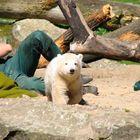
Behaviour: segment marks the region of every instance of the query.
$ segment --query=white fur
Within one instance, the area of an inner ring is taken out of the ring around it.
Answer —
[[[83,55],[81,54],[75,55],[77,54],[68,53],[64,53],[66,54],[60,55],[60,54],[51,61],[48,65],[46,69],[45,76],[45,81],[46,95],[47,95],[49,100],[52,101],[57,104],[74,104],[79,103],[82,97],[81,88],[82,87],[81,82],[81,74],[82,61]]]

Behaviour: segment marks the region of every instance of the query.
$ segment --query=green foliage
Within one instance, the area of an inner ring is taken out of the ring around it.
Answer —
[[[98,29],[94,32],[98,35],[103,35],[109,32],[107,29],[99,27],[100,28],[96,28]]]
[[[12,25],[15,21],[16,23],[16,19],[6,18],[0,18],[0,25]]]
[[[140,0],[115,0],[113,1],[123,2],[136,4],[140,4]]]
[[[12,42],[12,33],[11,35],[12,26],[10,25],[0,25],[0,41],[9,43]]]
[[[118,60],[119,63],[128,65],[137,64],[139,65],[140,63],[138,62],[131,61],[125,60]]]
[[[56,24],[54,25],[60,28],[67,29],[70,27],[70,26],[66,24]]]
[[[0,36],[3,35],[5,36],[9,34],[9,30],[10,31],[12,27],[9,25],[0,25]]]
[[[4,42],[11,43],[13,39],[12,38],[12,28],[13,24],[16,20],[17,19],[5,18],[0,18],[0,42]]]

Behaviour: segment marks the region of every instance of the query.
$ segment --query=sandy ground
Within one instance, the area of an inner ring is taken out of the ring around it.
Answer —
[[[139,112],[140,114],[140,91],[135,91],[133,90],[133,86],[136,81],[140,80],[140,65],[128,65],[120,64],[115,61],[111,61],[106,59],[103,59],[96,62],[90,64],[91,68],[87,68],[82,70],[83,75],[84,74],[87,74],[93,76],[93,80],[90,84],[98,87],[99,95],[97,96],[89,94],[87,94],[84,96],[85,100],[87,100],[90,105],[96,105],[100,107],[107,108],[121,109],[127,111],[133,111],[138,113]]]
[[[82,70],[82,74],[87,75],[89,75],[93,77],[93,81],[88,84],[93,85],[98,87],[99,96],[96,96],[89,93],[88,92],[85,96],[84,94],[84,99],[88,102],[90,106],[94,105],[102,108],[123,110],[127,112],[131,112],[140,113],[140,91],[135,91],[133,90],[133,86],[136,81],[140,80],[140,65],[128,65],[120,64],[115,61],[111,61],[107,59],[103,59],[89,64],[91,68],[83,68]],[[35,75],[42,76],[44,72],[44,71],[44,69],[40,70],[38,70]]]

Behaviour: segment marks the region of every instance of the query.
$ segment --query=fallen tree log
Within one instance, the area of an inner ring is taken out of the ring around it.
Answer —
[[[82,12],[88,8],[90,10],[92,10],[92,7],[94,7],[94,9],[99,9],[104,5],[108,3],[109,4],[113,7],[113,11],[117,11],[119,10],[123,12],[124,13],[129,13],[135,16],[138,16],[139,18],[140,9],[140,5],[138,4],[133,4],[129,2],[130,3],[122,2],[115,1],[109,0],[77,0],[75,1],[79,4],[77,4],[80,9],[83,9],[81,10]]]
[[[0,17],[3,18],[13,18],[18,20],[19,19],[32,18],[41,19],[45,19],[50,21],[54,23],[60,24],[63,23],[67,23],[64,16],[63,15],[59,7],[55,7],[56,5],[56,0],[51,0],[47,1],[43,0],[35,0],[37,1],[31,0],[13,0],[15,1],[9,0],[11,1],[0,0]],[[54,7],[56,8],[53,8]]]
[[[126,26],[124,26],[112,32],[105,34],[104,37],[115,39],[125,42],[128,41],[126,42],[131,42],[131,43],[135,41],[139,41],[140,39],[140,20],[135,20],[137,21],[133,22]],[[61,47],[61,49],[67,51],[65,50],[69,50],[69,43],[73,40],[73,36],[72,31],[73,30],[69,29],[61,36],[59,37],[62,37],[57,39],[59,40],[56,40],[61,42],[56,42],[57,45]],[[87,53],[89,54],[85,54],[84,57],[83,61],[86,62],[91,62],[99,59],[103,57],[101,56],[91,54]],[[43,58],[45,57],[41,57],[39,62],[39,66],[38,66],[39,68],[44,67],[46,66],[48,62]]]
[[[17,0],[0,0],[0,17],[7,18],[14,18],[18,19],[31,18],[38,18],[45,19],[49,20],[54,23],[66,23],[66,21],[60,9],[58,8],[52,8],[57,0]],[[116,2],[108,0],[97,0],[99,1],[91,0],[87,1],[81,0],[76,0],[80,8],[83,12],[84,14],[84,11],[87,11],[87,8],[91,10],[88,11],[89,14],[92,11],[94,6],[94,11],[101,8],[104,5],[108,3],[109,4],[114,8],[116,9],[120,9],[123,11],[128,11],[131,13],[136,16],[139,16],[140,10],[140,6],[138,5],[131,4],[125,3]],[[48,6],[47,4],[48,2]],[[50,11],[47,11],[48,10]]]
[[[89,27],[93,30],[94,30],[101,24],[105,22],[111,18],[112,16],[113,18],[114,13],[112,11],[112,7],[109,5],[107,4],[105,5],[100,9],[96,12],[91,13],[91,15],[86,18],[86,21]],[[64,53],[68,51],[69,49],[70,42],[72,42],[73,38],[74,38],[72,30],[69,27],[69,29],[56,39],[55,42],[60,49],[61,49],[62,53]],[[91,62],[91,61],[99,59],[99,56],[87,54],[85,55],[84,56],[84,62]],[[45,67],[48,63],[48,61],[42,56],[41,55],[39,62],[38,68],[40,68]]]
[[[93,30],[95,30],[100,25],[105,22],[112,18],[114,15],[114,13],[112,11],[112,7],[108,4],[105,5],[100,9],[96,12],[90,13],[92,14],[85,19],[89,27]],[[55,43],[59,46],[62,51],[63,52],[67,52],[69,49],[69,45],[71,41],[72,43],[73,38],[74,38],[72,30],[70,28],[59,37],[55,40]]]
[[[71,52],[78,53],[83,53],[94,54],[103,57],[114,59],[123,59],[135,61],[140,61],[140,44],[139,42],[134,44],[127,44],[123,42],[115,40],[116,39],[111,39],[93,35],[91,31],[87,25],[79,9],[75,3],[71,0],[72,1],[64,0],[59,0],[58,3],[61,9],[71,28],[73,32],[74,36],[74,42],[71,46],[70,48]]]
[[[139,19],[137,20],[134,22],[133,22],[126,26],[124,26],[116,30],[105,35],[105,37],[119,39],[117,40],[126,41],[133,41],[140,40],[140,21]]]
[[[105,38],[100,36],[92,37],[90,36],[84,44],[80,44],[76,43],[72,45],[71,50],[72,52],[79,53],[83,53],[94,54],[98,56],[112,59],[121,60],[129,60],[133,61],[140,62],[140,42],[129,44],[119,41],[118,41],[114,39]]]

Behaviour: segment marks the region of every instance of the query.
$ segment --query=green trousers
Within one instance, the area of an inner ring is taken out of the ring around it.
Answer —
[[[56,55],[61,53],[60,49],[59,49],[50,37],[45,33],[41,31],[36,31],[32,33],[26,38],[26,39],[22,41],[17,50],[15,55],[2,64],[0,64],[0,71],[1,71],[12,79],[15,80],[19,87],[25,89],[38,91],[43,94],[45,91],[45,89],[44,80],[40,78],[34,77],[33,76],[37,67],[39,60],[41,54],[49,61],[53,59]]]

